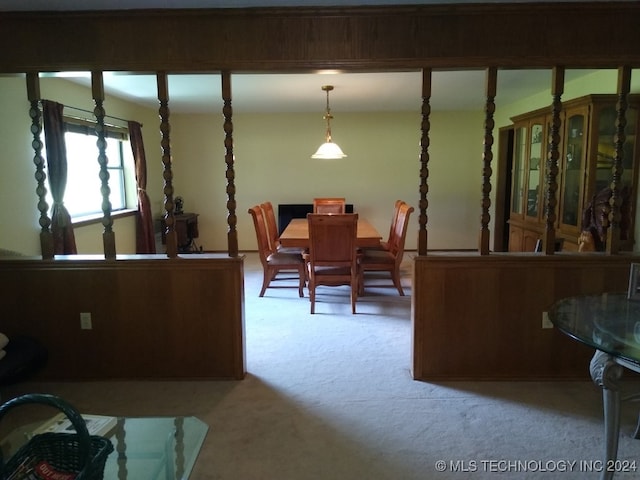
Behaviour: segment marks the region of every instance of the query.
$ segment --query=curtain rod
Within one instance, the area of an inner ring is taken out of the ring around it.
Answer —
[[[63,107],[83,112],[94,115],[94,112],[92,111],[77,107],[66,105]],[[114,116],[105,114],[105,118],[108,118],[128,123],[130,121],[129,120]],[[142,126],[144,125],[140,124],[142,128]],[[84,120],[88,120],[90,119],[86,119]]]

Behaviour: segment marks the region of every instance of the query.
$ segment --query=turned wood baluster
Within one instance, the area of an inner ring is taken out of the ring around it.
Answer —
[[[41,139],[42,129],[42,114],[39,107],[40,97],[40,86],[38,73],[27,73],[26,79],[27,87],[27,93],[30,104],[29,114],[32,121],[31,130],[33,135],[32,146],[34,150],[34,154],[33,161],[36,167],[35,178],[37,182],[36,192],[38,196],[38,208],[40,212],[39,224],[41,228],[40,237],[41,252],[43,259],[52,259],[54,255],[53,237],[50,228],[51,224],[51,220],[48,215],[49,206],[46,200],[47,189],[45,183],[47,178],[44,169],[44,159],[42,155],[43,143]]]
[[[91,71],[92,93],[95,106],[93,112],[96,119],[96,124],[95,129],[97,134],[98,158],[98,162],[100,166],[100,171],[99,175],[101,182],[102,206],[103,216],[102,223],[104,228],[103,233],[103,246],[105,258],[110,259],[115,259],[116,255],[115,236],[112,228],[113,224],[113,220],[111,216],[111,204],[109,199],[110,189],[108,184],[109,178],[109,173],[107,167],[108,159],[106,153],[106,139],[104,121],[105,115],[105,111],[103,107],[104,97],[104,89],[102,72],[98,71]]]
[[[492,147],[494,142],[493,131],[495,124],[493,116],[495,112],[495,99],[497,87],[497,67],[488,67],[486,74],[486,94],[487,100],[485,105],[484,140],[482,180],[482,200],[481,204],[482,208],[481,221],[480,244],[479,249],[481,255],[489,255],[490,232],[488,226],[491,218],[489,210],[491,205],[490,195],[491,189],[491,181],[492,169],[491,165],[493,158]]]
[[[226,189],[227,195],[227,203],[228,215],[227,219],[228,227],[228,253],[230,257],[238,257],[238,238],[236,226],[237,222],[235,193],[236,195],[235,178],[233,144],[232,101],[231,90],[231,76],[230,72],[226,71],[222,73],[222,87],[224,126],[225,137],[224,141],[227,185]]]
[[[428,237],[427,226],[428,218],[427,213],[428,201],[427,197],[428,191],[428,185],[427,181],[429,176],[428,161],[429,163],[429,146],[430,116],[431,110],[430,103],[432,80],[432,70],[429,68],[424,68],[422,74],[422,112],[420,152],[420,184],[419,191],[420,195],[419,210],[418,255],[427,255],[427,241]]]
[[[116,444],[115,448],[118,468],[118,480],[125,480],[129,479],[127,465],[127,457],[126,430],[125,426],[126,420],[122,417],[118,417],[115,434]]]
[[[157,72],[157,81],[160,124],[161,140],[164,186],[164,203],[165,213],[164,217],[166,228],[165,236],[167,256],[171,258],[177,257],[177,235],[175,231],[174,204],[172,178],[173,178],[170,139],[169,109],[168,104],[169,99],[168,88],[168,80],[166,72]]]
[[[184,452],[185,448],[184,441],[184,417],[177,417],[174,419],[175,435],[175,444],[174,448],[175,460],[174,464],[175,470],[175,478],[180,479],[184,478],[185,457]]]
[[[610,254],[617,254],[620,250],[620,222],[621,218],[620,209],[622,201],[620,188],[623,171],[623,148],[626,138],[625,133],[625,129],[627,122],[626,117],[626,113],[628,106],[628,95],[630,91],[631,73],[631,69],[628,65],[618,68],[618,83],[617,88],[618,100],[616,108],[617,114],[615,127],[616,129],[614,140],[615,151],[612,169],[612,182],[610,186],[612,193],[609,203],[611,207],[608,218],[609,225],[607,230],[606,251]]]
[[[553,255],[555,252],[555,230],[557,199],[557,192],[558,186],[557,181],[560,137],[561,121],[560,115],[562,108],[561,95],[562,97],[564,86],[564,67],[554,67],[552,74],[552,84],[551,93],[553,98],[551,112],[551,119],[547,153],[545,181],[545,230],[543,236],[543,252],[548,255]]]

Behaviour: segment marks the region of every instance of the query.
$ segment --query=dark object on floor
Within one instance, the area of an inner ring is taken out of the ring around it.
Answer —
[[[36,372],[45,365],[48,357],[48,353],[45,347],[40,344],[36,339],[26,336],[11,337],[8,343],[4,348],[6,355],[0,361],[0,385],[10,385],[26,379]]]

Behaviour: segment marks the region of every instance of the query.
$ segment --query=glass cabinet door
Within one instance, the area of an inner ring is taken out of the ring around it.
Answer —
[[[538,218],[541,204],[541,186],[542,178],[541,174],[543,151],[543,125],[539,123],[535,123],[531,125],[529,141],[529,159],[527,177],[527,205],[526,216]]]
[[[596,171],[595,178],[594,194],[605,188],[610,187],[612,179],[612,170],[615,153],[615,139],[616,127],[615,123],[617,114],[615,105],[607,105],[600,110],[598,118]],[[625,130],[626,140],[623,146],[623,154],[622,161],[623,171],[621,180],[620,189],[625,187],[632,188],[634,175],[634,133],[636,130],[637,114],[637,110],[633,108],[626,109],[626,116],[627,124]]]
[[[515,128],[514,147],[512,173],[512,198],[511,213],[523,215],[524,211],[524,192],[526,156],[527,150],[526,145],[527,129],[524,127]]]
[[[584,144],[585,122],[585,113],[569,114],[566,122],[565,139],[565,144],[562,175],[563,175],[562,186],[560,221],[563,224],[578,227],[581,219],[581,198],[584,173]]]

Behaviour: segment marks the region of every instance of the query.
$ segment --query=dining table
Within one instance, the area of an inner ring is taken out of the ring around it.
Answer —
[[[279,237],[280,243],[283,247],[294,247],[309,248],[309,235],[308,222],[306,218],[293,218]],[[358,247],[376,247],[380,246],[382,238],[380,234],[373,225],[363,218],[359,218],[357,228],[357,240],[356,242]]]

